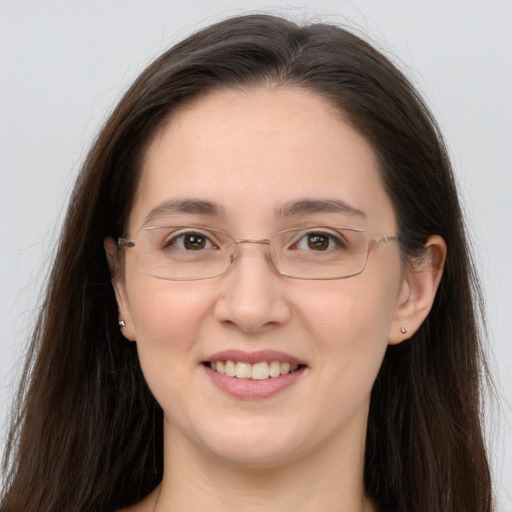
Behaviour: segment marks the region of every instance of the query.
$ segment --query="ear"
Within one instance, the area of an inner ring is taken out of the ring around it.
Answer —
[[[118,268],[119,264],[117,255],[118,247],[115,241],[110,237],[106,237],[104,240],[104,247],[110,270],[112,277],[112,284],[115,293],[119,315],[119,321],[123,320],[126,325],[122,329],[120,326],[121,332],[126,339],[130,341],[135,341],[134,326],[131,317],[124,281],[121,273]]]
[[[422,255],[416,260],[408,264],[408,268],[403,280],[389,336],[389,344],[397,344],[411,337],[419,328],[431,310],[443,272],[447,249],[444,239],[437,235],[432,235],[427,241]]]

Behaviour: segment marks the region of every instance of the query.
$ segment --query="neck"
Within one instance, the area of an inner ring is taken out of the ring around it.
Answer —
[[[344,446],[342,441],[336,446],[329,442],[324,450],[321,446],[315,453],[275,466],[244,468],[232,464],[206,452],[200,452],[177,430],[167,425],[165,440],[165,459],[164,477],[156,498],[154,512],[225,512],[235,510],[242,512],[261,512],[271,510],[286,512],[369,512],[374,510],[365,496],[363,482],[364,437],[355,443],[353,438]]]

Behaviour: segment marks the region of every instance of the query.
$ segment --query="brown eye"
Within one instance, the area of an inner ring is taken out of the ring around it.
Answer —
[[[163,247],[179,249],[186,251],[200,251],[206,249],[210,249],[214,247],[208,236],[199,232],[182,232],[182,233],[174,237],[165,243]]]
[[[338,251],[347,248],[347,243],[341,234],[335,234],[334,232],[320,231],[313,231],[309,232],[303,232],[298,240],[289,247],[290,249],[315,252],[329,252]]]
[[[207,247],[208,239],[204,235],[197,233],[192,233],[183,235],[183,245],[184,249],[189,250],[195,251],[203,249]]]
[[[192,234],[190,235],[186,235],[183,242],[185,249],[190,250],[198,250],[203,249],[206,245],[206,240],[204,236],[196,234]]]
[[[330,241],[330,237],[328,235],[319,233],[311,233],[307,235],[307,245],[309,249],[322,251],[329,248]]]

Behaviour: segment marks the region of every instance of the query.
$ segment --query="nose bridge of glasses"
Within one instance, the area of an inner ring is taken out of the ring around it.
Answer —
[[[249,243],[254,244],[263,244],[268,245],[271,243],[270,239],[237,239],[239,240],[234,240],[233,244],[236,245]]]
[[[238,256],[238,247],[243,244],[252,244],[265,245],[270,246],[271,240],[269,239],[238,239],[233,241],[228,245],[233,245],[233,250],[230,254],[230,264],[234,263]]]

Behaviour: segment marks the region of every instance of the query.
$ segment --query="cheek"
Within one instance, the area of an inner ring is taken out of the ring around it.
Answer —
[[[395,311],[395,305],[397,294],[397,286],[376,281],[370,284],[359,275],[349,280],[335,282],[331,285],[326,286],[320,291],[311,292],[301,305],[297,304],[310,327],[316,331],[317,337],[333,349],[342,345],[350,346],[354,348],[377,342],[386,344],[392,319]]]
[[[196,366],[199,358],[197,343],[199,332],[211,308],[211,302],[196,283],[186,283],[172,282],[137,276],[127,287],[130,312],[134,327],[138,353],[142,369],[147,381],[155,396],[160,396],[159,389],[171,390],[176,389],[182,378]]]
[[[330,283],[322,289],[322,293],[310,291],[308,302],[302,302],[301,315],[316,345],[319,362],[335,382],[343,381],[345,386],[356,388],[362,386],[371,387],[380,367],[388,343],[390,330],[395,311],[398,292],[399,272],[396,272],[395,279],[383,280],[373,279],[370,273],[345,280]]]
[[[129,298],[129,307],[136,333],[137,342],[143,344],[173,343],[178,346],[186,342],[193,330],[199,326],[199,320],[212,306],[204,286],[199,285],[200,281],[189,282],[165,281],[141,275],[133,278],[131,282],[127,282],[127,294]]]
[[[365,424],[371,391],[381,365],[388,343],[388,336],[392,315],[389,295],[378,293],[367,294],[346,281],[344,289],[324,291],[318,299],[309,301],[310,306],[304,316],[308,324],[310,338],[315,345],[315,358],[313,362],[317,377],[314,396],[310,403],[314,403],[324,418],[324,428],[336,431],[356,418]]]

